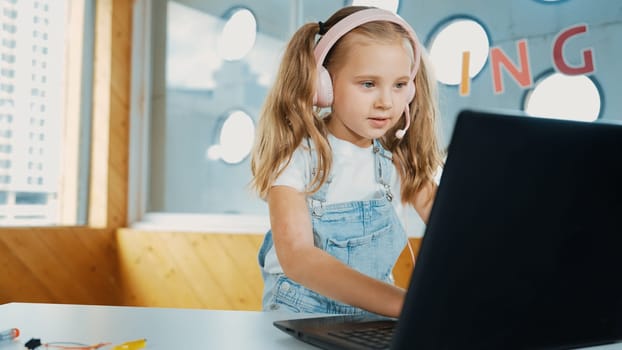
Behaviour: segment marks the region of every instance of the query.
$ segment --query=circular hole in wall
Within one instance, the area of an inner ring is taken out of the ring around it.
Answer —
[[[555,4],[553,3],[558,3],[563,2],[568,0],[536,0],[537,2],[548,3]]]
[[[225,163],[232,164],[236,164],[241,162],[247,157],[251,150],[254,140],[255,127],[252,118],[245,112],[240,110],[236,110],[229,113],[226,117],[220,129],[218,143],[211,146],[207,149],[206,158],[213,160],[222,159]]]
[[[245,8],[237,8],[231,12],[229,19],[225,24],[218,40],[218,50],[219,54],[223,59],[231,61],[243,58],[253,47],[255,42],[257,31],[256,19],[253,13],[249,10]]]
[[[396,13],[399,7],[399,0],[352,0],[351,4],[354,6],[371,6],[387,10]]]
[[[530,115],[550,118],[575,120],[584,121],[593,121],[597,119],[600,113],[601,105],[601,98],[599,90],[596,85],[589,77],[582,75],[570,76],[555,72],[544,77],[538,81],[533,89],[527,93],[523,107],[526,113]]]
[[[430,45],[430,59],[434,67],[435,73],[439,82],[449,85],[456,85],[460,83],[462,75],[462,69],[463,53],[468,51],[470,56],[469,61],[469,78],[475,77],[483,68],[488,58],[490,45],[489,37],[482,25],[478,21],[467,18],[455,18],[440,26],[432,38]]]

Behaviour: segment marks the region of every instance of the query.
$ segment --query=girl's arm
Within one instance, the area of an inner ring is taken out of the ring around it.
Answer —
[[[432,207],[435,197],[438,186],[432,181],[427,182],[416,195],[414,201],[411,203],[425,224],[427,225]]]
[[[330,298],[376,313],[392,317],[398,317],[404,301],[405,290],[365,275],[348,266],[324,251],[314,246],[312,226],[304,194],[288,186],[275,186],[269,191],[268,200],[272,233],[277,255],[284,272],[288,277],[304,286]]]

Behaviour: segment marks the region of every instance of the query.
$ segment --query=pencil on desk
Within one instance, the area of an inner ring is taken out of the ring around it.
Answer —
[[[143,349],[146,345],[146,339],[139,339],[137,340],[129,341],[118,345],[113,347],[111,350],[134,350]]]

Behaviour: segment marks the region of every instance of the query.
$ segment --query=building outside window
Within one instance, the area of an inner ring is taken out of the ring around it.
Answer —
[[[0,2],[0,17],[2,24],[0,28],[0,180],[0,226],[43,226],[65,224],[81,224],[78,213],[70,223],[61,221],[62,198],[60,194],[63,178],[63,155],[64,151],[63,134],[66,111],[66,93],[67,57],[69,41],[70,6],[74,3],[68,0],[13,0]],[[79,199],[64,198],[73,202]],[[33,168],[32,164],[40,165]]]

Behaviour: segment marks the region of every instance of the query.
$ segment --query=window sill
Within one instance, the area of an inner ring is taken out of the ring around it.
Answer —
[[[269,229],[270,225],[268,216],[255,215],[213,214],[194,214],[174,213],[154,212],[145,214],[140,221],[131,224],[128,228],[146,231],[172,231],[195,232],[218,233],[237,233],[241,234],[258,233],[264,233]]]

